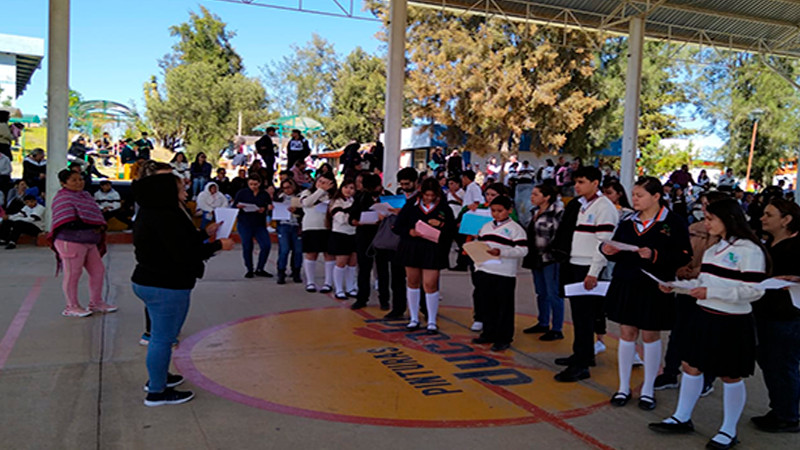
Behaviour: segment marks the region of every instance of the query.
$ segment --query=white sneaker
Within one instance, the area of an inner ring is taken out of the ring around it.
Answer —
[[[475,332],[479,332],[483,330],[483,323],[478,321],[475,321],[470,328],[470,330]]]
[[[603,342],[599,341],[596,341],[594,345],[594,351],[595,355],[605,352],[607,349]]]
[[[634,355],[633,362],[633,366],[642,366],[644,365],[644,361],[641,358],[638,353],[635,352]]]

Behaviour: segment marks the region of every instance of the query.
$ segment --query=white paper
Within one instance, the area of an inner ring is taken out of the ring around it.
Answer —
[[[758,287],[765,290],[770,289],[779,289],[788,288],[789,293],[794,307],[800,308],[800,284],[776,278],[770,278],[759,283]]]
[[[655,281],[660,285],[662,285],[673,288],[673,292],[680,294],[688,294],[689,291],[695,287],[692,282],[688,280],[680,280],[667,282],[659,279],[645,270],[641,269],[643,273]]]
[[[238,209],[232,208],[217,208],[215,211],[215,215],[216,223],[219,223],[220,225],[216,233],[216,239],[224,239],[229,238],[235,224],[238,213]]]
[[[244,208],[240,208],[245,212],[256,212],[260,209],[257,205],[248,203],[238,203],[238,205],[240,205]]]
[[[376,204],[371,205],[370,210],[374,211],[381,215],[385,216],[389,216],[393,213],[389,210],[392,209],[391,205],[387,203],[376,203]]]
[[[321,213],[327,213],[329,204],[330,203],[326,201],[318,204],[314,207],[316,212]]]
[[[633,245],[620,242],[611,240],[603,241],[603,243],[613,246],[621,251],[625,251],[636,252],[639,250],[639,247]]]
[[[479,208],[474,211],[470,211],[469,213],[479,216],[492,217],[491,214],[491,209],[489,208]]]
[[[286,221],[291,220],[291,213],[289,210],[289,205],[283,203],[277,202],[273,204],[273,208],[271,216],[273,220],[280,221]]]
[[[599,281],[594,289],[590,290],[586,290],[583,282],[564,285],[565,294],[567,297],[580,296],[605,296],[611,283],[607,281]]]
[[[379,220],[379,216],[377,212],[373,211],[362,211],[360,217],[359,223],[363,225],[376,224]]]

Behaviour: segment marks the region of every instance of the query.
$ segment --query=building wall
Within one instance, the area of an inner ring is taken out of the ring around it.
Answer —
[[[6,100],[10,101],[12,106],[15,106],[16,83],[16,57],[17,56],[5,53],[0,53],[0,88],[3,92],[0,92],[0,104],[3,104]]]

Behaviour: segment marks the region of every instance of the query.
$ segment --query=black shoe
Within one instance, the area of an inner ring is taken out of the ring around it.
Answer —
[[[393,312],[390,312],[383,316],[384,321],[385,320],[400,320],[404,319],[404,313],[400,313],[391,311]]]
[[[411,331],[416,330],[417,330],[421,327],[420,326],[419,322],[410,321],[406,326],[406,329]]]
[[[8,250],[15,249],[17,245],[13,242],[9,242],[4,248]]]
[[[556,365],[567,366],[572,366],[575,362],[575,356],[573,355],[568,356],[570,357],[558,358],[554,361]],[[596,367],[596,362],[595,358],[591,358],[588,365],[590,367]]]
[[[438,335],[439,333],[438,326],[436,325],[430,324],[427,327],[427,331],[425,332],[429,335]]]
[[[663,373],[656,377],[654,384],[654,390],[658,391],[668,389],[675,389],[679,387],[677,376]]]
[[[622,407],[626,405],[629,401],[631,397],[631,393],[616,392],[610,400],[610,404],[617,407]]]
[[[389,304],[380,303],[380,310],[383,311],[388,311],[391,309]]]
[[[255,271],[255,276],[267,278],[272,278],[273,276],[273,275],[263,270],[259,270]]]
[[[497,352],[501,352],[506,350],[510,348],[510,344],[506,343],[502,344],[496,343],[490,348],[490,351]]]
[[[725,450],[729,449],[733,447],[739,443],[737,436],[732,436],[722,431],[718,431],[717,434],[721,434],[730,439],[730,440],[727,444],[723,444],[713,440],[713,439],[709,440],[707,444],[706,443],[706,448],[710,449]]]
[[[700,397],[702,398],[706,397],[712,393],[713,393],[714,389],[713,380],[711,382],[707,383],[705,383],[701,392]]]
[[[564,339],[564,334],[560,331],[555,331],[551,330],[546,332],[541,336],[539,338],[540,341],[547,341],[545,342],[551,341],[560,340]]]
[[[350,298],[344,293],[336,293],[334,297],[337,300],[344,301],[342,300],[347,300]]]
[[[656,405],[656,401],[654,397],[645,395],[641,395],[638,403],[638,407],[643,410],[648,411],[655,409]]]
[[[351,309],[354,310],[362,309],[363,308],[367,306],[367,303],[365,302],[356,301],[351,305]]]
[[[333,288],[329,285],[323,285],[323,286],[319,291],[319,293],[325,294],[333,291]]]
[[[753,417],[750,419],[756,427],[761,431],[772,433],[779,433],[783,432],[788,433],[795,433],[800,432],[800,425],[797,420],[793,422],[782,420],[776,417],[771,410],[769,413],[763,416]]]
[[[301,273],[299,269],[295,269],[297,270],[292,270],[291,277],[293,282],[298,283],[302,283],[303,281],[301,275]]]
[[[178,391],[168,387],[164,392],[158,393],[148,393],[144,402],[145,405],[151,407],[165,405],[175,405],[188,402],[195,397],[192,391]]]
[[[474,344],[487,344],[491,343],[491,340],[488,339],[483,337],[477,337],[475,338],[474,338],[470,341]]]
[[[285,271],[278,271],[277,278],[277,284],[280,285],[285,285],[286,283],[286,276]]]
[[[248,271],[244,276],[246,278],[250,279],[254,278],[254,273],[252,271]]]
[[[694,431],[694,426],[691,420],[687,420],[686,422],[680,422],[673,416],[669,418],[674,422],[661,422],[651,423],[647,426],[652,430],[663,433],[674,434],[682,434],[689,433]]]
[[[555,375],[554,378],[556,381],[563,382],[576,382],[581,380],[590,378],[590,373],[589,369],[585,367],[573,366],[568,366],[565,370]]]
[[[185,381],[183,376],[178,374],[174,374],[168,373],[166,383],[166,388],[172,388],[176,387],[180,385]],[[143,387],[145,392],[149,392],[149,380]]]
[[[523,333],[528,334],[545,333],[549,331],[550,330],[549,326],[548,326],[541,324],[536,324],[536,325],[523,329]]]

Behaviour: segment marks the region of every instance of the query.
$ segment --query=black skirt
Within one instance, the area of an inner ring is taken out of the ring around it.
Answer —
[[[449,264],[449,246],[444,246],[422,238],[416,237],[402,237],[398,249],[398,259],[404,267],[408,267],[433,270],[441,270],[447,268]]]
[[[328,244],[330,236],[330,231],[325,229],[317,229],[313,230],[302,230],[303,253],[323,253],[328,251]]]
[[[633,326],[643,330],[654,331],[671,330],[675,321],[675,294],[666,294],[660,291],[656,283],[649,279],[624,280],[616,279],[611,282],[606,298],[606,306],[609,319],[623,325]]]
[[[356,239],[355,235],[349,235],[331,231],[328,243],[327,254],[332,255],[341,256],[350,255],[356,251]]]
[[[684,349],[683,360],[690,365],[698,369],[705,374],[717,377],[744,378],[753,374],[755,369],[756,339],[755,321],[752,314],[745,314],[737,315],[718,312],[698,306],[692,324],[691,337]]]

